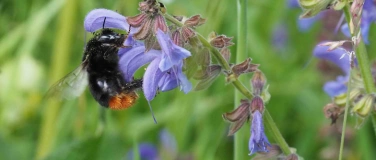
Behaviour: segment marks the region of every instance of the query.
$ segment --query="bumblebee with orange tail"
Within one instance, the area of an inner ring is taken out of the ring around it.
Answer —
[[[89,90],[96,101],[102,106],[116,110],[128,108],[134,104],[138,98],[136,90],[142,87],[142,79],[134,80],[130,82],[126,82],[123,74],[119,68],[119,61],[118,52],[119,48],[124,47],[123,44],[128,34],[119,34],[110,29],[102,27],[104,28],[92,38],[88,42],[84,52],[81,65],[77,69],[70,73],[60,80],[48,91],[47,96],[51,96],[60,98],[67,99],[79,96],[84,90],[87,84],[89,85]],[[104,27],[105,20],[103,24]]]

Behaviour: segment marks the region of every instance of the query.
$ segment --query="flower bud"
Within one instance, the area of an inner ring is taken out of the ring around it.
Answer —
[[[334,103],[337,105],[342,107],[345,106],[346,102],[346,93],[344,93],[334,97]],[[350,101],[355,100],[355,101],[359,98],[363,96],[362,94],[362,90],[360,89],[355,89],[355,88],[350,91]]]
[[[266,80],[262,72],[260,71],[255,71],[253,76],[251,80],[251,85],[253,90],[253,94],[256,95],[261,95],[262,92],[265,84],[266,82]]]
[[[179,46],[183,46],[183,43],[181,38],[181,34],[179,30],[177,30],[173,32],[172,35],[172,39],[174,43],[175,44]]]
[[[252,64],[250,58],[247,58],[246,60],[238,64],[232,66],[231,69],[231,70],[233,74],[228,74],[228,76],[226,78],[226,82],[231,82],[235,80],[236,80],[239,75],[256,71],[259,65],[257,64]]]
[[[226,47],[224,49],[223,47],[220,51],[220,52],[224,59],[228,62],[230,61],[231,54],[230,50]]]
[[[217,48],[222,48],[230,46],[234,44],[234,43],[230,41],[234,38],[232,37],[228,37],[224,35],[218,35],[220,36],[216,36],[214,39],[213,38],[210,42],[211,45]]]
[[[242,126],[249,118],[250,116],[249,111],[250,105],[249,100],[241,100],[241,104],[233,111],[232,112],[223,114],[222,116],[224,119],[229,121],[232,122],[228,135],[229,136],[230,136],[237,132]]]
[[[348,1],[344,0],[334,0],[332,3],[332,8],[335,10],[340,10],[348,3],[350,3]]]
[[[299,0],[299,3],[300,5],[304,10],[303,14],[299,17],[303,18],[307,18],[312,17],[316,15],[321,11],[329,7],[329,6],[333,0]]]
[[[365,118],[371,111],[374,107],[374,105],[375,97],[371,95],[367,95],[354,102],[354,106],[351,111],[361,117]]]
[[[184,22],[184,26],[185,25],[189,27],[196,27],[201,25],[205,23],[206,21],[206,19],[204,19],[199,15],[195,15],[191,17]]]
[[[191,38],[192,38],[196,35],[195,31],[190,28],[186,26],[184,26],[180,29],[182,30],[182,35],[184,42],[186,42]]]
[[[354,0],[351,6],[350,12],[351,12],[352,17],[349,29],[351,34],[355,34],[355,35],[359,32],[360,28],[362,9],[363,11],[364,0]]]

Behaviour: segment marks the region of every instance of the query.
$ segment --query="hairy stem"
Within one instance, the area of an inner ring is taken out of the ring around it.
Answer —
[[[266,108],[264,113],[266,117],[270,117],[271,118],[265,118],[265,122],[266,126],[270,127],[272,132],[273,132],[273,137],[276,142],[281,148],[285,155],[287,155],[291,154],[291,152],[288,145],[279,131],[278,128],[267,111]],[[203,36],[196,32],[196,34],[198,38],[205,47],[209,48],[211,52],[217,60],[222,67],[226,70],[230,70],[230,67],[226,60],[225,60],[217,49],[210,45],[210,44]],[[250,91],[237,79],[232,82],[231,82],[239,92],[249,99],[250,99],[254,98]],[[165,18],[169,21],[180,27],[184,25],[183,24],[172,16],[168,14],[164,14]],[[279,132],[274,132],[274,131],[278,131]]]

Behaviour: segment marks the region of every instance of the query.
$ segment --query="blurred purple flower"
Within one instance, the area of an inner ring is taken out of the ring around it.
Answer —
[[[288,41],[288,35],[287,31],[286,26],[282,25],[278,25],[274,30],[273,32],[272,43],[275,48],[279,50],[284,50],[287,44],[286,44]]]
[[[143,143],[139,144],[138,148],[140,157],[141,160],[149,160],[170,159],[177,159],[178,155],[177,150],[177,146],[175,138],[167,129],[162,129],[159,134],[159,145],[163,145],[157,149],[153,144],[149,143]],[[126,160],[133,160],[134,158],[133,151],[134,153],[133,149],[132,149],[128,151],[126,156]]]
[[[298,0],[287,0],[287,4],[289,8],[295,8],[300,7]]]
[[[138,147],[139,155],[141,160],[158,160],[158,153],[157,149],[153,144],[149,143],[140,143]],[[133,160],[134,158],[134,153],[133,149],[132,149],[127,152],[126,160]]]
[[[374,1],[372,0],[365,0],[364,6],[363,7],[363,11],[360,25],[362,37],[364,41],[364,43],[369,44],[368,36],[371,25],[373,23],[376,21],[376,5]],[[351,37],[350,32],[348,26],[348,24],[344,24],[343,26],[342,24],[341,30],[345,36],[346,35],[347,37]]]
[[[319,14],[313,17],[300,19],[299,17],[297,20],[298,27],[301,32],[305,32],[309,30],[313,25],[316,21],[320,20],[323,16],[323,13],[319,13]],[[288,0],[287,2],[287,6],[290,8],[300,8],[300,6],[298,0]]]
[[[257,109],[253,114],[252,117],[253,117],[252,121],[251,132],[251,136],[249,142],[249,148],[250,152],[249,155],[251,155],[255,153],[256,152],[269,152],[267,148],[267,146],[271,146],[264,132],[264,128],[263,124],[262,115]]]
[[[120,48],[118,54],[120,58],[119,62],[119,66],[123,73],[126,81],[132,81],[134,73],[143,66],[150,63],[144,74],[143,89],[144,94],[147,100],[150,101],[155,97],[157,90],[166,91],[171,90],[179,86],[181,90],[185,93],[189,92],[192,88],[191,84],[182,71],[183,60],[191,55],[189,51],[181,47],[174,44],[171,39],[169,34],[158,29],[156,36],[162,50],[151,50],[145,53],[145,44],[137,41],[133,39],[132,33],[136,32],[138,28],[131,28],[131,32],[124,44],[127,48]],[[85,30],[92,32],[102,28],[104,18],[106,18],[105,28],[112,28],[124,30],[128,31],[129,25],[126,21],[127,18],[113,11],[104,9],[95,9],[87,15],[84,22]]]
[[[171,152],[172,152],[176,153],[177,151],[177,146],[176,141],[174,136],[169,132],[168,131],[167,129],[163,129],[159,134],[159,138],[162,144],[163,148]]]
[[[345,49],[341,48],[338,48],[331,51],[327,51],[329,47],[327,46],[318,46],[320,45],[316,46],[313,52],[314,56],[321,59],[327,60],[337,65],[344,72],[344,76],[338,76],[336,80],[327,82],[324,86],[324,90],[329,96],[334,97],[346,92],[347,88],[346,84],[350,76],[349,74],[350,72],[350,68],[349,57],[346,53]],[[342,55],[346,54],[345,56]]]

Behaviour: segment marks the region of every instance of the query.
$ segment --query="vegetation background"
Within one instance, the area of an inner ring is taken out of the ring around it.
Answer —
[[[0,156],[0,160],[17,159],[125,159],[132,149],[143,143],[150,143],[157,147],[161,159],[197,159],[201,160],[224,159],[233,159],[233,137],[228,137],[227,133],[229,124],[222,119],[221,115],[232,110],[234,106],[234,86],[225,84],[223,75],[207,90],[185,94],[177,90],[159,94],[151,103],[159,124],[154,124],[146,101],[142,95],[137,104],[129,109],[121,111],[104,110],[104,122],[100,121],[100,107],[93,99],[88,91],[77,99],[70,101],[45,100],[43,97],[50,86],[79,65],[85,43],[83,24],[84,17],[91,10],[97,8],[107,8],[128,16],[137,15],[138,0],[80,0],[0,0]],[[297,19],[301,11],[299,8],[288,8],[286,1],[265,0],[248,2],[248,53],[235,53],[237,45],[231,46],[233,63],[237,54],[247,54],[252,58],[254,63],[258,63],[268,80],[271,99],[267,107],[283,135],[291,147],[296,148],[298,154],[306,159],[337,159],[340,136],[340,124],[330,125],[330,121],[323,116],[323,106],[330,101],[330,97],[323,92],[322,87],[327,80],[334,79],[340,72],[312,57],[312,50],[319,41],[319,36],[323,31],[331,32],[319,21],[308,32],[301,32],[297,25]],[[162,0],[169,14],[191,16],[200,13],[208,22],[197,30],[203,35],[208,35],[211,31],[235,37],[237,32],[236,1],[225,0],[215,1],[189,0]],[[358,130],[354,129],[354,123],[349,123],[345,147],[345,159],[374,159],[376,155],[375,134],[369,122]],[[170,138],[177,143],[174,149],[167,149],[160,137],[162,131],[170,132]],[[374,59],[376,48],[369,44],[370,57]],[[370,42],[376,42],[375,29],[371,29]],[[250,130],[249,122],[241,130]],[[248,144],[249,135],[243,139]]]

